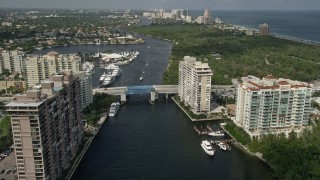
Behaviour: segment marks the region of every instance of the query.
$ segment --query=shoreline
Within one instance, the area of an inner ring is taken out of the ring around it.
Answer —
[[[284,34],[272,33],[272,32],[268,35],[277,38],[291,41],[296,42],[307,44],[313,45],[320,46],[320,41],[307,39],[297,37],[293,36],[283,35]],[[253,28],[248,27],[243,25],[239,25],[227,23],[225,23],[225,24],[233,27],[238,30],[242,29],[249,30],[253,30],[259,32],[259,29]]]
[[[237,139],[232,136],[224,127],[225,126],[220,126],[221,129],[225,132],[233,139],[232,144],[234,144],[237,148],[241,149],[241,150],[249,155],[258,159],[264,163],[271,169],[273,170],[273,168],[271,164],[263,158],[261,153],[256,152],[256,153],[251,152],[248,148],[237,141]]]
[[[187,116],[192,122],[207,121],[216,121],[225,120],[223,119],[214,119],[210,118],[204,119],[195,119],[190,116],[183,107],[181,107],[179,103],[172,97],[171,98],[175,103]]]
[[[106,113],[106,115],[101,117],[97,124],[98,125],[97,129],[93,132],[94,134],[93,136],[89,137],[88,141],[86,142],[85,146],[77,157],[74,158],[76,158],[71,168],[68,172],[65,178],[66,180],[70,180],[72,177],[74,173],[78,167],[80,163],[81,162],[83,157],[93,141],[96,136],[100,131],[101,128],[109,116]]]

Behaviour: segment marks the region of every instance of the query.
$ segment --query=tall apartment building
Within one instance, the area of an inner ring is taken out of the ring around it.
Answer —
[[[243,78],[243,83],[238,86],[237,93],[237,102],[236,117],[234,123],[243,128],[251,137],[259,138],[263,134],[271,133],[275,134],[282,133],[289,134],[292,130],[299,132],[304,126],[308,125],[311,108],[311,101],[312,85],[307,83],[285,79],[277,79],[271,76],[268,76],[262,79],[255,77]]]
[[[79,72],[81,73],[74,74],[74,76],[79,78],[80,83],[81,95],[81,105],[82,109],[86,108],[87,106],[93,102],[93,98],[92,81],[92,76],[90,75],[86,75],[86,73],[84,72]]]
[[[18,50],[10,51],[4,50],[0,50],[0,73],[2,73],[4,69],[7,69],[11,72],[9,73],[16,72],[22,75],[23,69],[23,59],[25,55],[25,53]]]
[[[80,83],[78,78],[74,78],[72,73],[69,71],[58,75],[54,75],[49,79],[42,81],[41,86],[41,90],[29,90],[24,94],[15,95],[14,100],[6,105],[11,120],[15,150],[18,177],[20,180],[25,179],[41,180],[45,179],[49,180],[53,180],[60,176],[65,168],[67,168],[69,161],[74,158],[82,140],[83,132],[83,128],[81,108],[80,87]]]
[[[172,13],[173,18],[180,19],[186,19],[186,18],[189,14],[189,10],[187,9],[172,9],[171,15]]]
[[[72,70],[74,73],[78,73],[81,69],[81,57],[77,55],[65,55],[59,54],[55,52],[50,52],[46,55],[42,56],[35,55],[27,56],[25,59],[25,66],[24,66],[26,74],[28,87],[31,87],[37,84],[42,80],[49,78],[52,74],[59,73],[60,73],[64,70]]]
[[[259,35],[269,35],[269,25],[265,23],[264,24],[260,24],[259,27]]]
[[[196,57],[185,56],[184,61],[180,61],[179,66],[179,75],[178,94],[180,98],[185,104],[190,106],[192,111],[196,114],[205,113],[210,111],[211,86],[211,78],[213,74],[210,68],[207,63],[203,63],[200,61],[196,61]]]

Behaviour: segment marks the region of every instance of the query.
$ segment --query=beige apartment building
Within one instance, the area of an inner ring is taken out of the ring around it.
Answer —
[[[180,98],[185,104],[190,106],[193,113],[197,114],[206,113],[210,111],[211,86],[211,82],[212,72],[210,68],[207,63],[203,63],[200,61],[196,61],[196,57],[185,56],[184,61],[180,61],[179,66],[179,77],[178,90],[178,94]]]
[[[0,50],[0,73],[2,73],[4,69],[7,69],[11,72],[9,73],[15,72],[21,74],[22,74],[23,70],[23,59],[25,55],[25,53],[21,51],[17,50],[11,51],[4,50]]]
[[[270,133],[275,134],[283,133],[287,135],[292,131],[299,132],[306,126],[309,124],[310,114],[312,110],[311,105],[311,101],[312,85],[304,82],[296,81],[280,78],[278,79],[272,76],[267,76],[261,79],[253,76],[242,78],[243,83],[238,86],[237,93],[237,100],[236,117],[234,121],[238,126],[243,128],[252,138],[258,138],[262,135]]]
[[[75,73],[78,73],[81,69],[81,57],[77,55],[73,54],[67,55],[63,55],[52,51],[42,56],[34,55],[30,55],[25,58],[25,64],[24,66],[26,74],[28,87],[32,87],[37,84],[42,80],[49,78],[52,74],[59,73],[60,73],[64,70],[71,70]]]
[[[269,25],[265,23],[264,24],[260,24],[259,27],[259,35],[264,35],[262,36],[266,35],[269,35]]]
[[[41,89],[33,90],[29,90],[24,94],[15,95],[13,101],[6,105],[11,120],[15,150],[18,179],[36,180],[41,179],[52,180],[57,179],[68,166],[69,161],[73,159],[75,156],[83,137],[83,126],[81,108],[80,85],[79,78],[74,77],[71,71],[66,71],[61,74],[56,74],[41,82]]]

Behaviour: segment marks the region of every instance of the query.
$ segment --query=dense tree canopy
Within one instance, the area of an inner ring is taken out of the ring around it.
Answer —
[[[13,144],[12,135],[11,124],[10,117],[8,116],[4,116],[0,121],[0,151],[1,151],[7,148]]]
[[[84,110],[84,114],[85,118],[89,124],[93,125],[97,125],[96,124],[100,117],[100,114],[104,112],[107,112],[112,102],[113,103],[115,101],[115,97],[107,94],[105,93],[96,93],[93,97],[93,103],[92,103]]]
[[[217,28],[210,28],[206,26],[198,25],[159,26],[144,26],[136,27],[132,30],[139,33],[146,34],[156,37],[170,40],[174,43],[170,60],[170,65],[166,73],[164,74],[163,79],[166,84],[177,84],[178,78],[178,63],[185,55],[194,56],[203,61],[208,62],[214,73],[212,80],[212,84],[231,84],[231,79],[251,75],[262,77],[268,74],[272,74],[278,77],[289,78],[295,80],[299,80],[308,82],[319,78],[320,60],[320,47],[318,46],[305,44],[277,38],[270,36],[248,36],[238,31],[221,30]],[[213,56],[217,53],[222,56],[219,58]]]

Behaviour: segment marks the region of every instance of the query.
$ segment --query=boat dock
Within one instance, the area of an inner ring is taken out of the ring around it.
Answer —
[[[218,145],[218,143],[223,142],[223,144],[227,147],[225,148],[229,151],[231,151],[231,146],[228,144],[234,141],[231,139],[225,139],[227,140],[216,141],[212,140],[209,142],[213,145]]]
[[[194,129],[198,135],[207,135],[208,133],[208,131],[204,130],[198,129],[198,127],[194,126]]]

